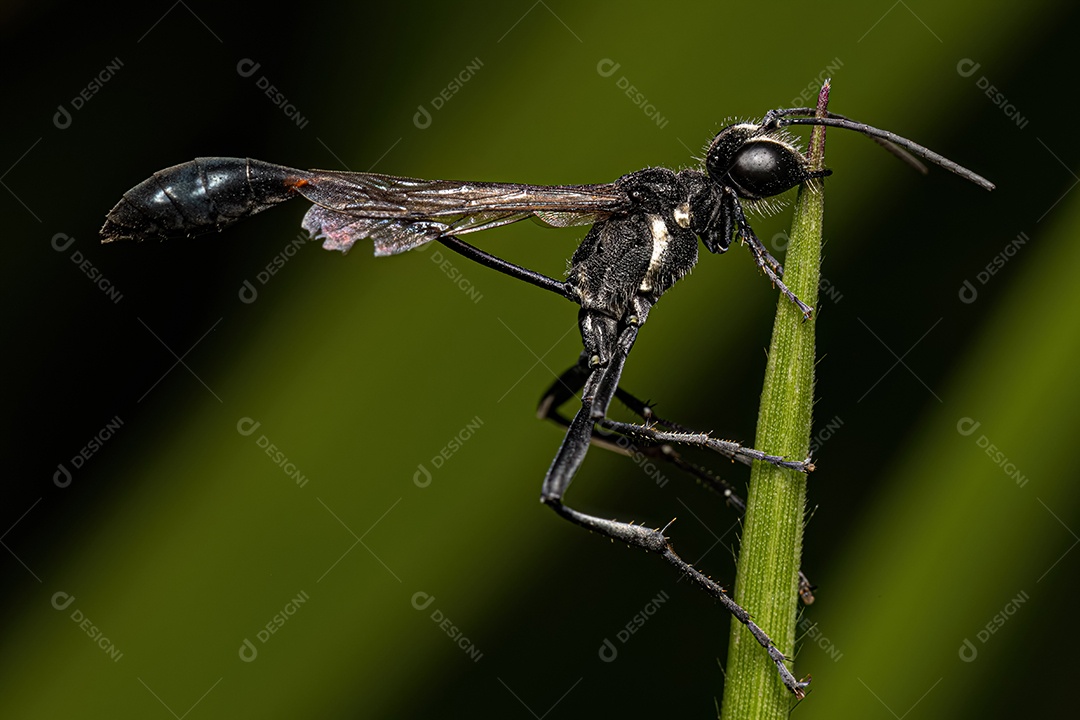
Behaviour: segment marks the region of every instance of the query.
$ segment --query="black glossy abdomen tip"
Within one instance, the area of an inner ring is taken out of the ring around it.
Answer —
[[[159,171],[127,192],[108,214],[100,233],[104,242],[122,239],[135,239],[185,237],[223,229],[239,219],[261,211],[295,196],[295,186],[310,176],[307,172],[250,159],[213,157],[200,158]]]

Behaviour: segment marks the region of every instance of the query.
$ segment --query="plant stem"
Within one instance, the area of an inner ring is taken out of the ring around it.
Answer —
[[[733,599],[752,614],[756,622],[790,658],[794,651],[798,572],[800,567],[806,493],[806,475],[755,461],[751,476]],[[784,295],[779,297],[760,406],[755,448],[794,459],[806,458],[809,448],[813,395],[815,351],[814,318],[804,321],[802,314]],[[732,619],[722,717],[728,720],[786,719],[794,699],[778,677],[775,666],[742,624]],[[783,278],[786,285],[812,308],[817,308],[823,211],[823,189],[821,180],[810,180],[799,187]],[[812,170],[824,166],[824,127],[816,126],[813,131],[808,152]],[[827,80],[819,96],[818,115],[827,107],[829,84]]]

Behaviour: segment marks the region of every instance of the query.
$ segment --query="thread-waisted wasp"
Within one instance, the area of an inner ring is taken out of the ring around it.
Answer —
[[[923,170],[915,155],[990,190],[991,182],[910,140],[833,113],[815,117],[813,107],[770,110],[759,123],[736,123],[722,129],[707,147],[703,170],[648,168],[627,174],[610,184],[550,186],[413,179],[379,174],[294,169],[251,159],[201,158],[162,170],[128,191],[109,213],[101,233],[104,241],[187,236],[225,228],[239,219],[299,196],[312,203],[302,226],[328,249],[347,251],[357,240],[372,239],[376,255],[396,255],[434,241],[480,264],[562,296],[580,306],[579,323],[584,348],[578,360],[544,394],[537,413],[568,428],[544,480],[540,499],[560,516],[587,529],[662,556],[719,601],[753,634],[775,663],[786,687],[800,699],[808,683],[795,680],[774,642],[720,586],[676,555],[664,531],[584,514],[563,504],[563,498],[591,443],[620,450],[613,437],[634,439],[721,492],[735,508],[743,505],[729,486],[706,470],[685,461],[669,446],[674,443],[701,447],[747,464],[757,460],[802,472],[814,469],[810,459],[790,460],[698,433],[656,416],[648,405],[618,386],[624,364],[654,303],[697,263],[697,238],[715,255],[726,252],[736,236],[746,243],[758,267],[808,319],[813,311],[783,284],[783,269],[754,234],[744,210],[809,180],[829,176],[831,170],[814,170],[782,128],[798,125],[835,127],[863,133]],[[566,281],[557,280],[496,257],[462,241],[459,236],[528,219],[553,227],[592,225],[572,257]],[[608,419],[608,407],[616,396],[644,421],[641,425]],[[582,406],[570,420],[557,409],[580,392]],[[800,591],[805,602],[811,600],[809,582],[801,576]]]

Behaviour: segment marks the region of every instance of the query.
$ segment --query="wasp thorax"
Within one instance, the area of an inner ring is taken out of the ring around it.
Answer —
[[[663,168],[650,168],[621,177],[616,184],[627,194],[637,212],[660,213],[666,209],[670,210],[685,201],[685,192],[682,188],[673,171]]]

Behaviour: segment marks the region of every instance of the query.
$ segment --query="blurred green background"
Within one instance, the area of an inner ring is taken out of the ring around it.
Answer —
[[[1,205],[8,235],[4,296],[4,642],[0,651],[0,717],[575,717],[627,713],[708,718],[723,692],[728,615],[659,560],[611,544],[560,521],[536,501],[561,433],[532,415],[539,395],[580,350],[573,305],[453,256],[444,268],[435,249],[382,260],[361,246],[345,257],[310,244],[291,250],[304,208],[287,204],[218,235],[182,242],[99,246],[95,233],[121,193],[156,170],[200,155],[249,156],[289,165],[431,177],[547,183],[605,182],[646,166],[688,167],[727,118],[757,118],[768,109],[810,102],[822,77],[833,76],[832,109],[922,142],[998,183],[990,195],[938,169],[922,178],[852,133],[829,132],[824,294],[819,315],[818,444],[803,567],[820,589],[801,620],[796,674],[815,678],[798,718],[1049,716],[1074,706],[1079,511],[1074,460],[1080,304],[1069,273],[1079,260],[1080,204],[1069,73],[1080,13],[1072,4],[896,3],[524,3],[266,6],[198,3],[94,7],[65,3],[11,4],[0,12],[6,105]],[[626,370],[625,387],[659,402],[658,412],[725,437],[751,440],[776,295],[739,247],[722,259],[710,256],[654,310]],[[739,523],[722,504],[668,467],[652,475],[624,458],[591,452],[567,500],[600,515],[671,527],[677,550],[724,583],[732,580]],[[485,249],[559,277],[583,232],[520,225],[475,237]],[[785,212],[754,222],[765,242],[782,247]],[[740,487],[747,469],[704,458]],[[259,85],[273,85],[296,111],[279,106]],[[413,122],[423,104],[431,123]]]

